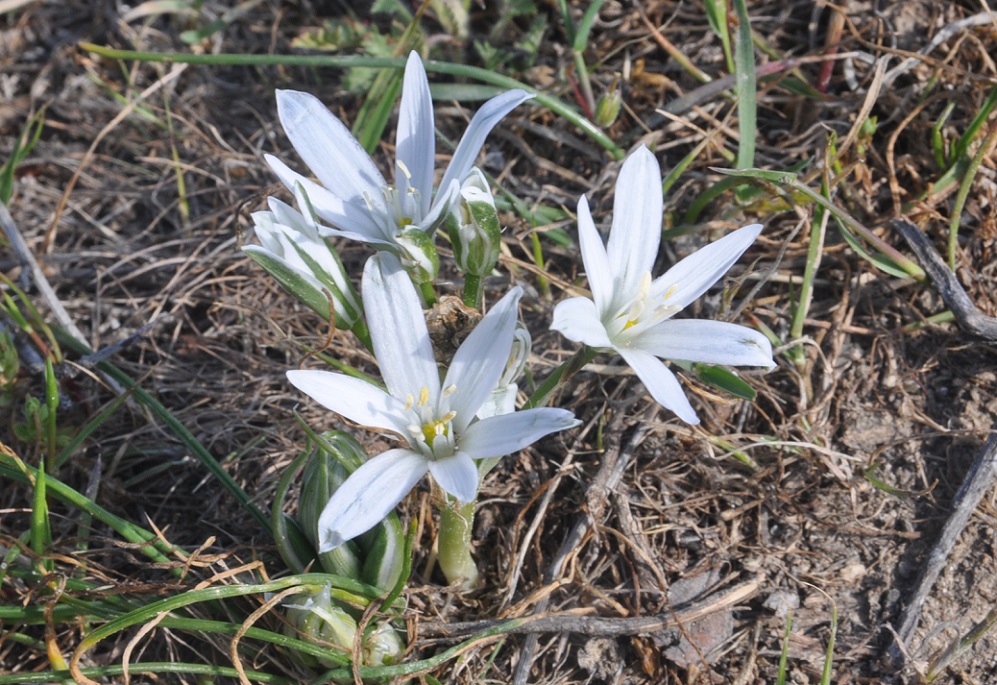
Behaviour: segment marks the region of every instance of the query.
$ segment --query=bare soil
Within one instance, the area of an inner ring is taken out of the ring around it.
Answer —
[[[559,398],[587,424],[506,460],[484,482],[475,541],[486,584],[467,596],[446,587],[432,559],[434,517],[427,490],[418,490],[400,507],[405,519],[421,520],[407,605],[413,658],[429,656],[454,643],[444,625],[532,615],[541,598],[550,596],[549,610],[622,620],[671,614],[680,626],[625,635],[584,632],[584,622],[540,634],[528,683],[775,683],[788,625],[788,683],[818,683],[833,634],[833,683],[916,682],[997,603],[996,513],[992,488],[963,532],[932,592],[902,668],[886,658],[899,616],[966,474],[997,420],[997,347],[930,318],[946,309],[929,284],[887,275],[853,252],[831,221],[804,336],[807,364],[742,374],[759,392],[755,402],[741,401],[683,375],[703,424],[692,429],[655,405],[618,360],[600,357],[605,373],[581,372]],[[38,144],[18,168],[10,212],[65,308],[96,351],[124,343],[111,358],[174,413],[266,511],[278,478],[305,443],[295,410],[317,429],[342,427],[285,383],[284,372],[309,362],[307,345],[375,374],[377,366],[352,337],[331,332],[241,254],[250,218],[269,194],[285,195],[261,159],[264,152],[294,158],[277,120],[273,92],[278,87],[313,91],[349,124],[363,100],[343,87],[341,69],[184,65],[102,59],[79,47],[79,42],[162,52],[291,54],[293,38],[346,11],[336,3],[252,2],[222,30],[191,46],[180,41],[181,31],[202,27],[228,7],[207,1],[189,15],[152,14],[126,20],[124,5],[73,1],[27,3],[0,16],[0,161],[8,156],[31,115],[44,109],[45,124]],[[997,21],[954,24],[983,10],[982,2],[822,3],[749,2],[752,28],[771,55],[804,58],[827,54],[828,23],[842,11],[841,46],[823,92],[802,91],[800,77],[818,84],[822,62],[813,59],[759,82],[757,166],[781,170],[809,160],[803,173],[816,189],[829,133],[845,140],[867,102],[877,127],[851,144],[834,172],[834,202],[907,255],[887,219],[900,215],[920,225],[944,253],[957,185],[936,191],[942,170],[931,147],[933,125],[953,106],[939,134],[951,142],[963,133],[997,82]],[[168,594],[212,575],[260,559],[271,578],[286,573],[264,532],[167,428],[129,402],[100,427],[59,474],[81,492],[94,479],[96,502],[190,550],[201,548],[205,563],[179,586],[100,526],[89,533],[88,572],[124,592]],[[655,147],[666,174],[703,140],[709,140],[666,198],[665,228],[676,227],[738,147],[734,98],[704,94],[689,109],[665,116],[660,109],[701,85],[669,55],[651,25],[708,75],[726,75],[723,53],[700,3],[605,3],[585,54],[598,92],[627,69],[623,114],[607,132],[624,150],[643,142]],[[730,276],[726,298],[712,292],[688,314],[764,324],[786,342],[808,248],[813,205],[768,191],[742,204],[729,191],[708,204],[685,235],[665,242],[659,269],[732,227],[759,220],[766,231]],[[491,137],[485,164],[504,187],[528,201],[571,210],[586,193],[597,217],[609,218],[618,163],[579,131],[541,107],[518,108]],[[534,336],[538,378],[573,351],[572,344],[547,331],[552,308],[583,270],[577,249],[543,240],[552,293],[537,278],[530,233],[574,224],[532,227],[512,213],[505,216],[508,271],[527,291],[522,313]],[[960,218],[957,273],[971,298],[989,316],[997,313],[997,171],[991,138]],[[535,58],[508,66],[510,75],[573,102],[573,68],[555,3],[538,3],[550,24]],[[483,642],[432,673],[446,683],[509,683],[527,637]],[[64,375],[61,425],[76,431],[116,396],[85,369]],[[157,630],[133,654],[134,660],[196,659],[229,666],[228,646]],[[988,632],[937,674],[936,682],[997,683],[997,638]],[[43,392],[40,368],[24,356],[11,403],[0,411],[0,440],[32,464],[38,455],[12,432],[26,397]],[[51,669],[46,653],[9,637],[15,630],[43,640],[43,630],[0,622],[0,673]],[[29,526],[31,495],[27,487],[4,481],[0,487],[0,544],[9,549]],[[53,558],[71,558],[81,537],[78,510],[53,502]],[[430,15],[424,25],[438,58],[479,63],[474,51],[446,37]],[[597,502],[587,492],[606,458],[629,458],[621,481]],[[476,105],[439,102],[436,126],[453,140]],[[588,517],[593,525],[565,558],[554,584],[543,580],[573,524]],[[0,587],[2,604],[45,604],[45,595],[7,578]],[[90,628],[70,622],[55,626],[55,643],[68,656]],[[89,654],[89,664],[118,663],[128,635]],[[10,250],[0,251],[0,271],[17,283],[23,268]],[[471,33],[483,34],[495,15],[474,5]],[[528,19],[511,24],[504,50],[516,51]],[[343,259],[358,268],[367,248],[344,242]],[[267,652],[256,663],[279,673],[281,654]],[[876,60],[887,57],[888,83],[876,83]],[[992,115],[969,148],[972,155],[995,124]],[[383,166],[394,154],[389,138],[374,156]],[[648,430],[631,455],[628,442],[640,427]],[[372,452],[385,445],[364,433]]]

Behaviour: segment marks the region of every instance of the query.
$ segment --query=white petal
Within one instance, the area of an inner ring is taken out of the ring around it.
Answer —
[[[418,224],[418,228],[431,235],[442,221],[446,213],[450,211],[451,206],[458,196],[460,191],[460,184],[454,179],[447,188],[442,186],[434,199],[429,212]]]
[[[377,194],[386,183],[370,157],[342,122],[337,118],[314,96],[303,92],[287,90],[277,90],[278,115],[285,132],[298,154],[321,183],[338,196],[348,199],[363,199],[364,193]]]
[[[297,388],[328,409],[357,424],[367,427],[385,429],[407,436],[407,414],[404,403],[365,381],[342,374],[317,370],[292,370],[287,372],[288,380]]]
[[[754,224],[742,228],[708,245],[686,257],[653,282],[650,295],[656,300],[668,295],[663,304],[676,306],[679,311],[698,298],[724,275],[754,241],[762,230],[762,225]]]
[[[724,365],[773,367],[772,350],[769,340],[756,330],[736,324],[709,320],[673,319],[662,322],[633,338],[632,345],[663,358]]]
[[[560,302],[555,308],[550,329],[559,332],[570,340],[598,348],[608,348],[613,346],[610,340],[593,301],[583,297],[577,297]]]
[[[479,479],[477,467],[473,461],[466,453],[459,451],[452,456],[442,459],[428,461],[428,468],[433,477],[444,490],[461,502],[471,502],[476,499]]]
[[[454,430],[460,435],[474,417],[498,382],[509,359],[518,313],[517,306],[523,291],[517,286],[510,290],[499,302],[494,305],[463,342],[455,354],[446,375],[443,388],[455,387],[449,399],[451,409],[456,412]]]
[[[642,350],[626,348],[617,348],[618,352],[641,380],[650,394],[658,403],[674,412],[681,419],[687,423],[694,425],[699,424],[699,419],[680,385],[676,376],[663,363],[650,353]]]
[[[586,196],[582,195],[579,200],[577,210],[578,219],[579,241],[585,271],[598,311],[601,315],[609,312],[614,300],[614,275],[605,247],[592,218]]]
[[[406,168],[396,170],[396,185],[403,194],[410,185],[420,193],[420,216],[425,216],[429,209],[433,187],[435,163],[435,134],[432,102],[426,73],[418,53],[411,51],[405,69],[396,140],[396,159]]]
[[[423,388],[428,391],[430,404],[436,406],[439,395],[439,375],[420,300],[408,275],[394,255],[382,252],[367,260],[362,281],[362,297],[375,354],[382,376],[391,395],[400,399],[411,397],[418,399]]]
[[[469,426],[461,438],[459,448],[475,459],[482,459],[500,457],[517,452],[548,434],[575,427],[581,424],[570,411],[564,409],[543,407],[495,416],[475,422]]]
[[[440,188],[447,188],[452,180],[461,182],[474,163],[476,158],[482,147],[487,136],[497,123],[513,109],[524,101],[530,99],[534,96],[521,90],[511,90],[490,99],[476,112],[457,147],[440,184]]]
[[[607,253],[620,295],[627,300],[637,292],[642,277],[653,267],[659,249],[662,220],[662,183],[659,164],[652,152],[642,145],[623,164],[616,185],[612,225],[607,244]]]
[[[265,155],[265,160],[278,178],[293,194],[299,185],[306,194],[313,208],[318,216],[338,229],[362,236],[356,239],[366,242],[376,242],[378,238],[383,241],[383,232],[380,227],[374,220],[363,198],[355,198],[351,200],[344,200],[340,196],[292,170],[279,159],[271,155]]]
[[[365,532],[382,521],[428,471],[425,457],[406,449],[393,449],[376,456],[359,467],[336,491],[323,510],[318,521],[318,536],[321,553],[334,549],[350,539]]]

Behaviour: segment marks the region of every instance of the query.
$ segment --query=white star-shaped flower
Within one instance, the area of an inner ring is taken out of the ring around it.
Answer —
[[[357,378],[325,371],[301,370],[287,372],[291,383],[327,408],[360,425],[398,434],[408,445],[376,455],[355,471],[335,493],[318,519],[320,552],[331,550],[374,526],[429,472],[445,491],[463,503],[476,499],[479,479],[477,461],[515,453],[546,435],[579,425],[570,411],[554,408],[537,408],[477,419],[477,414],[497,384],[509,360],[517,318],[517,305],[523,291],[517,286],[490,309],[455,353],[442,384],[418,295],[397,258],[383,251],[367,262],[362,280],[362,296],[376,358],[388,392]]]
[[[761,225],[748,225],[693,253],[655,279],[650,273],[658,252],[661,232],[662,200],[660,168],[654,155],[643,145],[624,162],[616,186],[613,218],[607,246],[602,244],[584,195],[578,203],[579,243],[593,299],[574,297],[556,305],[551,326],[569,339],[596,348],[613,350],[620,354],[644,384],[654,399],[690,424],[700,423],[675,375],[659,358],[714,364],[774,367],[770,340],[754,329],[726,322],[671,318],[716,284],[760,234]]]

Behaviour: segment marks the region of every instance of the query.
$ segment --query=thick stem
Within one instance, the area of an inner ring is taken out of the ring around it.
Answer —
[[[424,281],[416,285],[422,301],[423,309],[430,309],[436,302],[436,294],[431,281]]]
[[[478,584],[479,572],[471,553],[471,543],[476,502],[463,503],[450,501],[448,497],[441,507],[439,536],[438,541],[438,559],[441,568],[449,583],[459,583],[463,589],[470,590]]]
[[[465,283],[463,291],[463,301],[465,305],[474,309],[480,309],[482,298],[481,277],[470,273],[465,273]]]

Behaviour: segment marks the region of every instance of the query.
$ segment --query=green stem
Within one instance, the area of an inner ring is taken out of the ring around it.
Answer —
[[[435,305],[437,300],[435,291],[431,281],[424,281],[416,285],[424,307],[427,310]]]
[[[465,273],[465,283],[463,291],[463,301],[465,305],[474,309],[480,309],[482,300],[481,276],[468,273]]]
[[[601,352],[597,349],[584,346],[552,372],[536,390],[522,408],[524,410],[546,405],[550,398],[562,383],[566,381],[590,362]]]
[[[357,67],[402,69],[405,65],[405,58],[378,58],[350,55],[273,55],[161,53],[123,50],[114,49],[82,41],[79,45],[82,50],[113,59],[132,60],[155,62],[222,65],[263,66],[295,66],[348,68]],[[514,79],[483,68],[430,60],[424,63],[425,69],[430,72],[470,78],[502,88],[521,89],[535,96],[535,101],[575,126],[605,149],[617,160],[622,160],[626,152],[620,148],[595,124],[558,98],[550,96]]]
[[[441,508],[439,537],[438,535],[438,558],[440,566],[449,583],[460,583],[463,589],[473,589],[479,581],[479,571],[471,553],[471,545],[476,501],[465,503],[455,502],[447,500]]]

